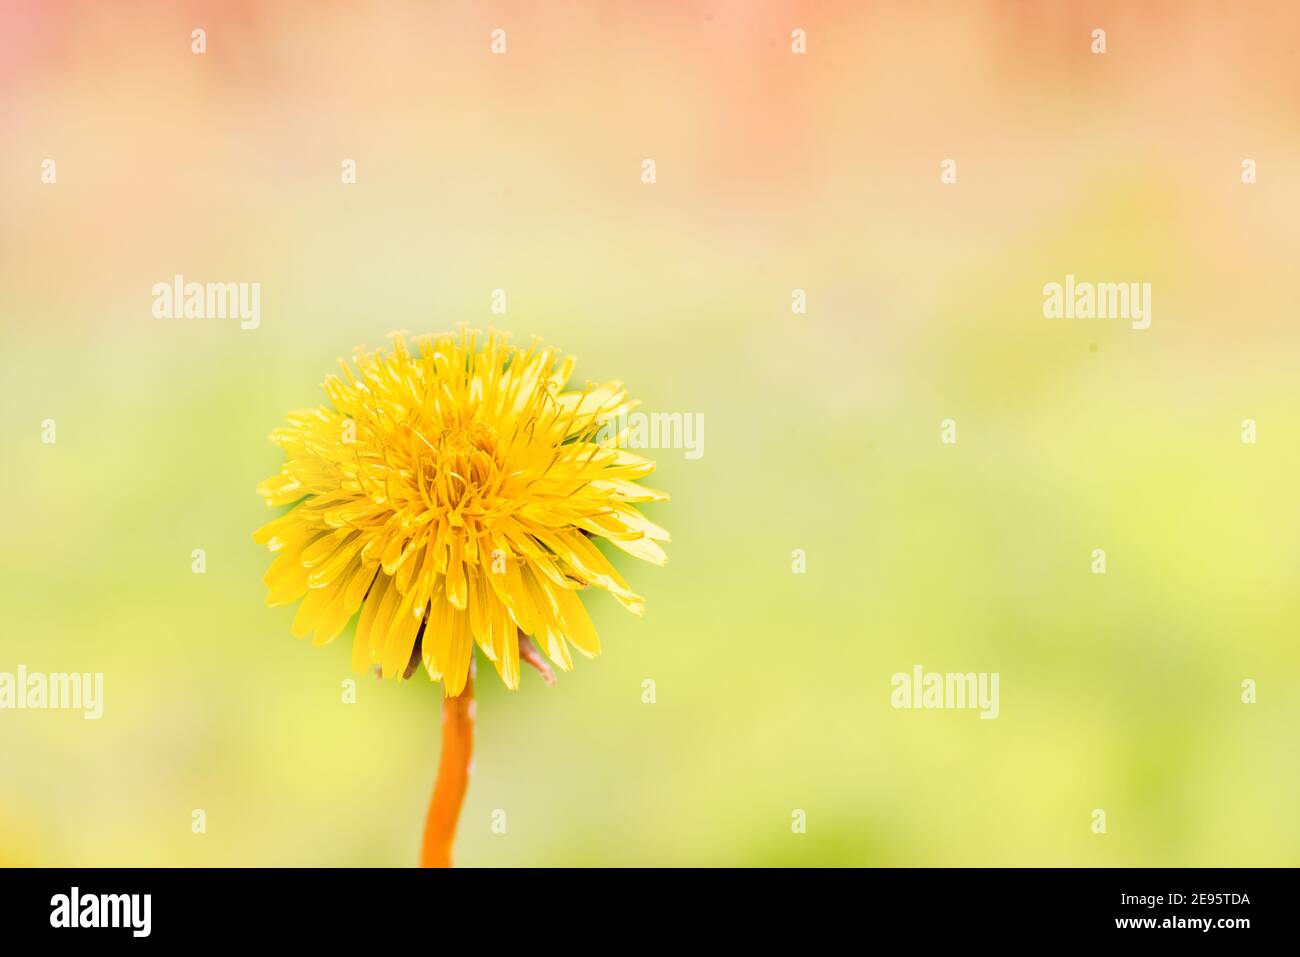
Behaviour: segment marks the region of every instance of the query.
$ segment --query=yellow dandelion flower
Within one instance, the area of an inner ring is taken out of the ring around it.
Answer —
[[[594,542],[598,539],[641,559],[663,564],[668,533],[638,512],[637,504],[667,499],[666,494],[637,484],[655,464],[624,449],[616,421],[635,406],[619,381],[564,391],[576,362],[534,342],[527,350],[510,346],[501,335],[462,329],[457,333],[412,339],[394,334],[392,351],[363,352],[323,385],[331,405],[294,411],[272,437],[288,456],[280,472],[257,487],[269,506],[295,506],[253,535],[278,554],[265,577],[269,606],[301,601],[291,630],[321,646],[338,636],[359,611],[351,661],[358,671],[379,665],[385,677],[407,677],[420,665],[454,697],[466,688],[475,643],[512,690],[519,685],[522,636],[532,636],[562,671],[573,667],[570,646],[589,658],[600,651],[597,634],[578,592],[589,586],[603,590],[632,612],[642,614],[643,603]]]

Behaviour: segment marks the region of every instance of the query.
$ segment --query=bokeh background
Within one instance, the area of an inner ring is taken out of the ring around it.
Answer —
[[[104,671],[106,715],[0,711],[0,863],[62,865],[413,865],[437,760],[440,687],[359,679],[357,704],[341,703],[350,639],[316,650],[289,635],[292,609],[263,607],[265,554],[249,536],[269,515],[253,488],[281,462],[267,436],[288,410],[324,400],[319,383],[354,346],[467,322],[542,337],[579,356],[577,380],[623,378],[648,409],[705,413],[705,457],[665,449],[652,482],[674,496],[651,514],[674,532],[667,568],[622,563],[649,610],[640,621],[600,595],[591,604],[606,651],[546,689],[531,671],[513,695],[481,669],[476,765],[456,851],[462,865],[1292,865],[1300,863],[1300,673],[1297,217],[1300,207],[1300,20],[1292,2],[465,3],[3,3],[0,46],[0,307],[4,330],[0,670]],[[1001,717],[891,709],[889,676],[912,669],[1000,672]],[[261,282],[262,326],[152,318],[150,286],[179,272],[191,280]],[[1041,288],[1065,277],[1152,283],[1153,325],[1043,319]],[[508,54],[490,55],[489,31],[507,30]],[[1090,574],[1092,548],[1107,550],[1108,574]],[[490,315],[492,289],[507,290],[508,314]],[[943,418],[957,420],[957,445],[939,443]],[[1089,53],[1092,29],[1107,30],[1107,54]],[[792,289],[807,289],[807,315],[791,314]],[[1257,160],[1259,183],[1242,185],[1242,159]],[[1258,444],[1239,441],[1244,418],[1258,421]],[[807,30],[807,54],[790,53],[792,29]],[[1258,703],[1240,702],[1242,679],[1258,681]],[[1107,834],[1091,833],[1091,809],[1107,810]],[[192,549],[207,550],[207,574],[191,574]],[[193,28],[207,30],[207,54],[190,52]],[[642,159],[657,161],[657,184],[640,182]],[[958,183],[940,184],[945,158],[957,160]],[[356,160],[358,183],[341,184],[342,160]],[[207,812],[207,834],[191,834],[192,810]],[[57,160],[57,184],[40,182],[45,158]],[[40,443],[45,418],[57,421],[57,444]]]

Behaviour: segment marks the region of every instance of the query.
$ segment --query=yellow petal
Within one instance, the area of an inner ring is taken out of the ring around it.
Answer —
[[[291,626],[291,631],[295,636],[300,638],[304,637],[316,627],[318,620],[326,610],[330,600],[334,597],[332,589],[315,589],[308,591],[297,612]]]
[[[384,645],[382,661],[382,672],[384,677],[399,677],[403,674],[410,659],[421,620],[412,613],[414,591],[404,596],[396,611]]]
[[[267,605],[275,606],[292,602],[301,597],[308,589],[308,570],[301,565],[298,550],[286,550],[279,555],[268,570],[263,579],[268,588]]]
[[[593,657],[600,653],[600,643],[598,635],[581,599],[575,592],[561,589],[551,591],[559,604],[566,637],[582,653],[588,657]]]

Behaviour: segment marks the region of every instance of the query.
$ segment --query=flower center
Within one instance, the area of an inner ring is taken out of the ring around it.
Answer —
[[[472,422],[467,425],[447,427],[438,434],[435,443],[440,459],[467,457],[476,452],[483,452],[489,455],[494,453],[497,442],[497,433],[492,427],[480,422]]]

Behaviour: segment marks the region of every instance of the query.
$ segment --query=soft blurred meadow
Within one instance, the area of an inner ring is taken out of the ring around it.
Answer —
[[[341,703],[351,634],[320,650],[289,635],[293,609],[263,607],[266,554],[250,536],[269,516],[253,487],[282,461],[267,437],[289,410],[323,401],[320,383],[355,346],[469,323],[553,342],[580,357],[576,380],[622,378],[648,410],[703,412],[704,457],[662,449],[653,483],[674,497],[649,513],[673,532],[667,568],[619,562],[649,607],[640,621],[600,594],[589,601],[606,650],[546,689],[531,671],[511,694],[480,661],[477,759],[456,850],[460,865],[1294,865],[1300,862],[1300,649],[1296,236],[1300,194],[1300,19],[1292,2],[352,3],[5,3],[0,29],[0,313],[4,320],[0,670],[103,671],[105,715],[0,710],[0,863],[66,865],[413,865],[437,759],[440,686],[359,677],[356,704]],[[914,667],[1000,673],[1000,716],[892,709],[890,678]],[[1152,324],[1043,318],[1042,285],[1065,278],[1152,283]],[[153,319],[151,287],[180,273],[188,280],[261,282],[262,322]],[[507,54],[489,52],[494,28],[507,30]],[[1093,29],[1107,30],[1107,53],[1089,52]],[[504,317],[488,310],[496,288],[509,295]],[[1106,549],[1107,574],[1090,573],[1094,548]],[[807,291],[807,314],[791,314],[793,289]],[[791,53],[793,29],[806,30],[807,54]],[[1242,420],[1257,421],[1258,442],[1241,442]],[[1257,161],[1258,183],[1240,181],[1245,158]],[[1245,678],[1257,681],[1258,703],[1240,701]]]

